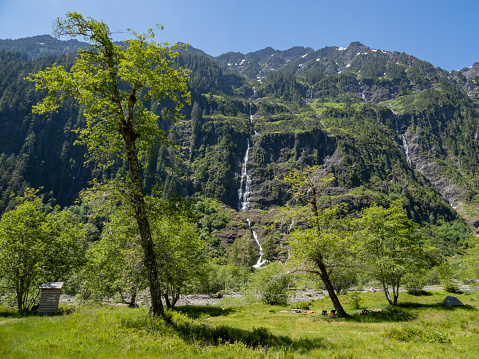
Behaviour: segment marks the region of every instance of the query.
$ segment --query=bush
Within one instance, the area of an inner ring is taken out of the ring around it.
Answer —
[[[298,309],[309,310],[312,304],[312,302],[310,301],[302,301],[294,303],[292,309]]]
[[[423,289],[426,281],[423,273],[417,273],[415,274],[409,273],[404,276],[403,283],[404,281],[404,286],[409,294],[413,295],[418,296],[424,293]]]
[[[451,281],[446,281],[442,283],[444,291],[450,293],[458,293],[459,291],[459,286]]]
[[[360,304],[362,300],[362,299],[357,291],[353,291],[355,292],[351,292],[349,296],[349,301],[353,308],[356,309],[360,309]]]
[[[279,277],[271,278],[270,282],[268,283],[260,293],[260,299],[262,303],[272,305],[286,305],[288,297],[287,295],[287,291],[289,280],[286,276],[281,276]]]

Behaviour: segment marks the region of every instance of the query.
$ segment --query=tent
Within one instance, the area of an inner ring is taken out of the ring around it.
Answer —
[[[447,296],[443,301],[441,304],[441,305],[454,306],[462,306],[464,305],[460,300],[453,296]]]

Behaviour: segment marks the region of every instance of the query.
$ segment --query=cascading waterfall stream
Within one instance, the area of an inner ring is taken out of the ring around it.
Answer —
[[[368,102],[366,97],[364,93],[361,90],[360,86],[360,82],[358,82],[358,94],[361,95],[362,99],[367,103]]]
[[[66,198],[70,198],[71,195],[74,189],[75,184],[78,180],[80,176],[82,168],[83,168],[83,163],[80,163],[80,164],[76,172],[75,176],[72,177],[72,180],[69,191],[66,197]]]
[[[395,126],[396,132],[398,139],[400,136],[402,140],[402,144],[407,162],[410,167],[412,165],[412,161],[409,155],[409,149],[408,144],[406,138],[404,134],[400,135],[398,126],[398,122],[397,115],[396,113],[392,111],[395,121]],[[458,207],[454,207],[452,203],[444,196],[442,195],[443,200],[447,202],[454,210]],[[392,104],[388,104],[391,106],[392,108]]]
[[[254,267],[252,268],[259,268],[263,265],[267,263],[267,261],[262,259],[263,251],[262,252],[262,247],[258,239],[257,233],[252,229],[251,228],[251,224],[249,219],[247,219],[248,225],[252,232],[254,238],[259,248],[259,258],[256,264],[252,266]]]
[[[287,257],[285,261],[285,265],[286,264],[290,257],[290,254],[291,248],[292,247],[288,246],[287,253]],[[292,219],[292,221],[288,229],[288,235],[289,235],[291,231],[294,224],[294,219]]]
[[[392,112],[395,120],[395,125],[396,133],[399,137],[399,131],[398,127],[397,114],[394,112]]]
[[[238,205],[238,210],[242,212],[248,209],[249,200],[251,193],[252,182],[250,177],[247,173],[247,164],[249,157],[250,144],[248,137],[247,142],[246,151],[243,162],[241,172],[240,187],[238,191],[239,200]],[[249,219],[247,217],[248,226],[252,232],[253,237],[255,241],[259,248],[259,257],[256,264],[252,267],[259,268],[268,261],[262,259],[263,252],[262,251],[262,247],[259,241],[257,233],[251,228],[251,224]],[[252,116],[250,114],[250,120],[252,120]],[[251,108],[250,111],[251,114]]]
[[[405,154],[406,159],[409,166],[413,165],[412,164],[411,157],[410,159],[409,152],[409,148],[407,143],[406,138],[404,134],[400,135],[400,134],[399,131],[398,124],[397,115],[396,113],[392,111],[395,121],[395,128],[398,139],[401,135],[402,141],[402,144]],[[392,106],[391,103],[390,106]]]
[[[249,199],[251,194],[251,188],[252,182],[250,177],[247,173],[247,164],[249,157],[250,144],[249,143],[249,137],[247,140],[246,154],[245,152],[244,160],[242,165],[241,174],[240,187],[238,191],[239,202],[238,203],[238,211],[245,211],[249,203]]]
[[[411,160],[409,156],[409,150],[408,145],[406,139],[404,135],[402,135],[403,143],[404,148],[407,161],[409,166],[411,166]]]

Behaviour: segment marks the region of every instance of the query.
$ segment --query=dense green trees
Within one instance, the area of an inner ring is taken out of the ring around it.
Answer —
[[[163,297],[168,308],[174,307],[180,296],[192,288],[205,275],[206,267],[206,257],[204,252],[205,244],[199,234],[195,216],[192,210],[192,203],[178,196],[174,196],[164,201],[154,197],[148,197],[148,204],[151,209],[152,232],[155,243],[159,269],[162,275],[161,282]]]
[[[478,236],[474,237],[471,237],[468,242],[469,246],[465,254],[465,262],[469,277],[472,278],[479,278],[479,237]]]
[[[253,240],[251,235],[244,235],[244,236],[237,238],[232,245],[231,250],[229,256],[230,263],[235,265],[247,267],[251,270],[253,266],[257,261],[256,254],[256,249],[254,245]]]
[[[24,195],[16,198],[17,205],[10,211],[3,214],[0,221],[0,280],[8,291],[15,294],[15,299],[19,311],[28,310],[35,305],[39,293],[38,288],[42,282],[65,280],[72,269],[79,267],[83,264],[84,254],[85,232],[73,215],[68,210],[60,211],[57,207],[49,213],[45,213],[42,201],[33,190],[27,189]]]
[[[125,207],[111,208],[112,213],[108,215],[100,240],[91,244],[87,252],[87,263],[82,272],[84,292],[96,300],[107,299],[120,296],[122,301],[134,307],[136,303],[137,294],[148,286],[147,273],[143,264],[143,254],[140,235],[134,216]],[[205,258],[204,253],[204,243],[199,237],[196,224],[190,210],[189,205],[177,197],[173,199],[165,200],[155,197],[148,197],[149,216],[160,277],[161,293],[168,308],[174,307],[180,296],[183,293],[204,275]]]
[[[143,263],[142,253],[137,225],[125,209],[118,208],[105,223],[100,240],[91,243],[86,253],[87,262],[82,271],[82,290],[86,296],[96,300],[109,299],[119,295],[122,301],[133,307],[135,306],[137,294],[148,286],[148,280]]]
[[[432,266],[436,263],[435,250],[426,246],[416,223],[409,219],[401,201],[392,202],[387,208],[373,204],[359,213],[348,215],[345,209],[338,205],[329,206],[325,208],[321,197],[326,186],[330,185],[334,178],[320,173],[319,168],[307,168],[301,171],[292,171],[283,181],[291,186],[294,196],[308,202],[308,216],[303,218],[304,225],[294,230],[289,239],[292,255],[291,265],[301,271],[317,274],[323,282],[339,315],[345,314],[336,292],[346,279],[353,283],[355,273],[366,273],[363,268],[367,268],[381,284],[388,302],[392,305],[397,305],[399,289],[404,276]]]

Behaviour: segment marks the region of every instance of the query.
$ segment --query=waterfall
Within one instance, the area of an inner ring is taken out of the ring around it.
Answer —
[[[402,135],[403,143],[404,148],[407,161],[409,166],[411,166],[411,160],[409,156],[409,150],[408,145],[406,139],[404,135]]]
[[[249,203],[249,198],[251,194],[251,190],[252,182],[250,177],[247,173],[247,164],[249,153],[250,146],[249,141],[249,137],[247,140],[247,146],[245,155],[241,171],[240,187],[238,191],[239,200],[238,205],[238,211],[245,211]]]
[[[407,142],[404,134],[400,136],[402,137],[402,143],[406,158],[408,165],[411,166],[412,162],[410,157],[409,154],[409,150]],[[391,110],[391,111],[393,114],[395,122],[395,129],[397,136],[398,139],[399,139],[400,134],[399,132],[398,123],[397,114]],[[390,102],[390,107],[392,107],[392,105]],[[397,140],[397,141],[398,143],[399,141]]]
[[[444,201],[447,202],[455,211],[457,208],[457,206],[454,206],[452,202],[444,195],[440,193],[441,196]]]
[[[239,197],[238,210],[243,211],[247,210],[251,193],[252,182],[250,178],[247,173],[247,165],[250,146],[248,138],[247,141],[247,146],[241,172],[241,176],[240,187],[238,191]],[[258,268],[267,262],[262,259],[262,247],[260,243],[256,232],[251,229],[250,221],[247,217],[248,226],[252,231],[253,237],[259,248],[259,258],[257,262],[253,267]]]
[[[395,112],[392,112],[395,120],[395,127],[397,136],[399,136],[399,132],[398,125],[397,116]]]
[[[292,247],[288,246],[287,253],[287,257],[284,264],[286,264],[290,257],[290,254],[291,248]],[[288,235],[289,235],[291,231],[294,224],[294,219],[292,219],[292,221],[288,229]]]
[[[360,86],[360,82],[358,82],[358,94],[360,94],[362,98],[366,103],[368,102],[366,97],[364,93],[362,92],[361,91]]]
[[[259,268],[263,265],[267,263],[267,261],[262,259],[263,252],[262,251],[262,247],[258,239],[257,233],[252,229],[251,228],[251,224],[249,219],[247,219],[248,225],[252,232],[254,239],[256,242],[259,248],[259,257],[256,264],[252,266],[255,268]]]
[[[287,252],[287,257],[284,264],[288,263],[287,262],[290,258],[290,252],[291,248],[289,246]]]
[[[249,138],[247,138],[246,152],[244,158],[241,173],[240,187],[238,191],[239,200],[238,207],[238,211],[244,211],[248,209],[249,201],[251,194],[252,185],[252,181],[250,177],[247,173],[247,164],[249,156],[249,152],[250,148]],[[262,251],[262,247],[259,241],[257,233],[251,228],[251,224],[249,219],[247,217],[248,226],[252,233],[254,239],[259,248],[259,257],[257,263],[252,267],[259,268],[268,261],[262,259],[263,252]],[[252,122],[251,108],[250,106],[250,119]]]
[[[291,231],[294,224],[294,219],[292,219],[292,221],[288,229],[288,233],[289,235]]]
[[[251,104],[250,105],[250,112],[249,116],[251,125],[253,125],[253,117],[252,113]]]

